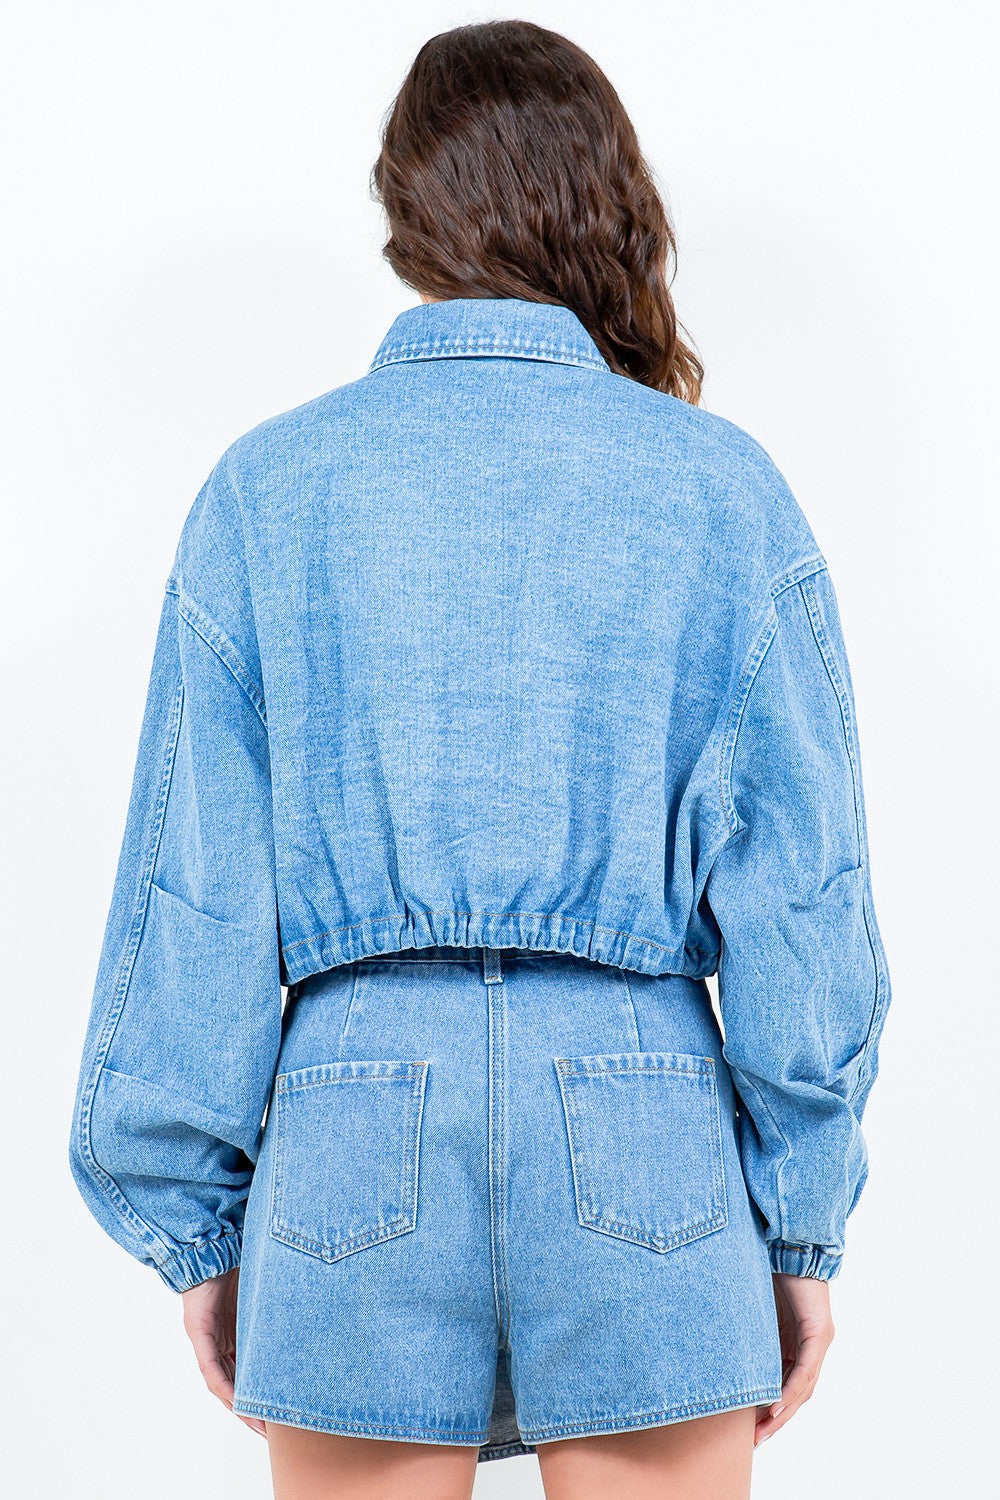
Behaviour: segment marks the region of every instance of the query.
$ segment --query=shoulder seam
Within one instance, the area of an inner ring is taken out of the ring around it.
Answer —
[[[183,590],[176,586],[167,590],[177,596],[178,614],[215,654],[248,698],[263,726],[267,727],[266,709],[263,693],[251,676],[233,642],[215,623],[205,610]]]
[[[804,586],[808,581],[807,577],[798,581],[803,603],[815,643],[838,705],[851,772],[856,828],[860,862],[864,862],[865,834],[856,730],[849,694],[828,641],[822,609],[814,588]]]
[[[718,786],[723,811],[730,837],[739,830],[740,820],[732,797],[731,782],[732,766],[738,736],[746,706],[759,670],[778,628],[778,618],[774,603],[784,592],[825,569],[827,565],[823,555],[816,551],[794,564],[772,580],[768,588],[768,606],[765,620],[753,642],[732,700],[722,744],[719,763]]]
[[[738,736],[746,706],[755,680],[777,631],[778,619],[772,603],[768,610],[766,618],[755,639],[743,668],[731,705],[720,753],[718,780],[718,787],[724,815],[730,836],[738,832],[741,825],[733,799],[731,785],[732,766]]]
[[[791,567],[773,580],[769,587],[769,595],[773,600],[787,589],[820,572],[827,568],[826,559],[819,553],[815,553]]]

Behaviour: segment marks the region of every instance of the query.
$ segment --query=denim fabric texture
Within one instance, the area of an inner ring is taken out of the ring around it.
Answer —
[[[634,972],[573,955],[439,946],[343,964],[293,987],[272,1100],[248,1204],[239,1290],[235,1410],[269,1421],[359,1436],[479,1446],[480,1461],[530,1453],[539,1442],[654,1426],[779,1399],[782,1363],[767,1244],[740,1170],[735,1092],[704,981]]]
[[[738,1189],[733,1161],[723,1173],[711,1102],[733,1080],[739,1161],[772,1269],[830,1279],[840,1269],[846,1222],[867,1176],[861,1115],[873,1081],[890,988],[872,903],[854,700],[835,597],[824,558],[784,478],[755,440],[722,418],[614,374],[568,307],[495,299],[459,299],[403,311],[362,377],[251,430],[224,453],[189,511],[165,591],[127,821],[82,1059],[71,1141],[72,1170],[90,1210],[115,1239],[179,1291],[237,1264],[266,1113],[275,1141],[320,1140],[338,1101],[349,1101],[370,1156],[374,1186],[356,1207],[317,1202],[306,1179],[281,1178],[266,1254],[280,1244],[303,1277],[402,1251],[432,1193],[416,1191],[416,1143],[436,1088],[429,1044],[340,1056],[317,1050],[279,1071],[284,995],[364,960],[421,949],[517,949],[640,977],[700,982],[718,971],[725,1046],[709,1067],[706,1046],[601,1043],[576,1051],[552,1029],[552,1078],[575,1161],[581,1256],[627,1245],[662,1267],[707,1254]],[[671,1122],[672,1161],[650,1144],[644,1179],[616,1185],[613,1167]],[[349,1138],[333,1133],[329,1161],[338,1175]]]

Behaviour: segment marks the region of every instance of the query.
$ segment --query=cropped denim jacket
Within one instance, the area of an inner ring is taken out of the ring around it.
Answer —
[[[754,439],[718,416],[615,374],[570,309],[515,300],[456,300],[411,308],[397,317],[364,376],[253,429],[224,452],[190,509],[165,589],[134,782],[81,1065],[71,1140],[72,1167],[85,1200],[107,1232],[179,1290],[238,1264],[243,1215],[281,1040],[283,988],[364,956],[428,945],[518,947],[563,953],[650,974],[718,975],[726,1057],[738,1090],[741,1164],[777,1270],[830,1279],[840,1268],[846,1222],[867,1174],[861,1115],[874,1078],[890,987],[872,904],[854,702],[834,593],[824,558],[782,475]]]

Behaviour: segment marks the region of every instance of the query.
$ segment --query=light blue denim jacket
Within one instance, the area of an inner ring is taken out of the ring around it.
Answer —
[[[777,1270],[830,1278],[840,1269],[845,1224],[868,1171],[860,1117],[873,1080],[890,989],[871,899],[855,712],[834,592],[816,540],[775,465],[753,439],[724,419],[614,374],[570,309],[515,300],[449,300],[400,314],[363,377],[253,429],[221,457],[188,514],[165,592],[129,812],[84,1051],[72,1130],[71,1165],[86,1202],[107,1232],[179,1290],[238,1264],[244,1208],[281,1040],[282,986],[368,955],[432,944],[547,949],[651,974],[719,975],[726,1056],[739,1092],[741,1161]]]

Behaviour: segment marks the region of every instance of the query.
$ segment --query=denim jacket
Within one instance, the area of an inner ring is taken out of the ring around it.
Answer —
[[[239,1263],[242,1220],[281,1039],[283,987],[364,956],[428,945],[511,946],[576,955],[647,974],[718,975],[726,1057],[738,1089],[741,1163],[777,1270],[830,1279],[840,1268],[845,1224],[867,1174],[860,1116],[873,1081],[890,988],[871,898],[855,711],[834,591],[816,540],[779,471],[754,439],[722,418],[615,374],[569,308],[504,299],[459,299],[403,311],[362,377],[253,429],[224,452],[190,509],[165,589],[134,782],[82,1061],[72,1132],[71,1165],[88,1207],[117,1241],[179,1291]]]

